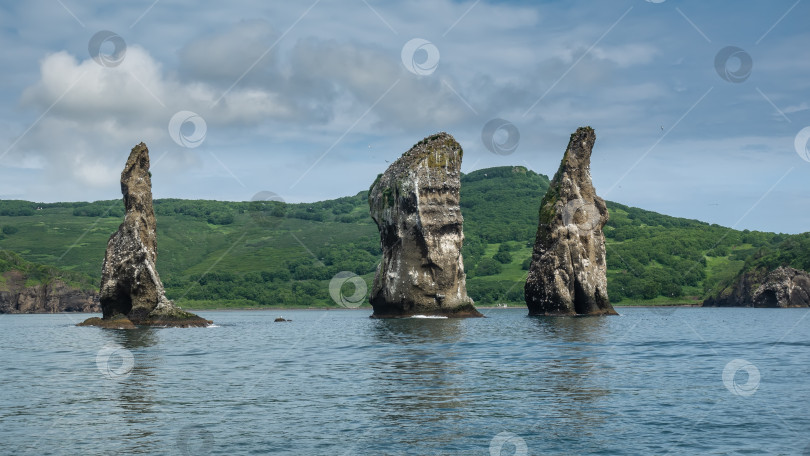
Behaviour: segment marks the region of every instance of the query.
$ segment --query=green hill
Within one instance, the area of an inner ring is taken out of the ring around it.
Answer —
[[[334,306],[328,288],[330,279],[339,271],[350,271],[363,277],[370,286],[381,254],[377,230],[369,215],[365,191],[353,196],[313,203],[287,204],[276,202],[228,202],[168,199],[154,200],[158,226],[158,267],[169,297],[185,307]],[[757,251],[777,252],[779,243],[796,237],[758,232],[738,231],[693,220],[672,217],[608,202],[611,219],[606,228],[609,290],[611,301],[618,304],[696,302],[736,275]],[[548,177],[520,167],[499,167],[475,171],[462,176],[461,204],[465,222],[464,262],[468,275],[468,291],[479,306],[505,302],[523,304],[523,285],[537,225],[539,203],[549,184]],[[106,243],[121,221],[124,207],[120,199],[107,201],[42,204],[23,201],[0,201],[0,249],[15,252],[27,261],[52,266],[74,274],[75,282],[98,284]]]

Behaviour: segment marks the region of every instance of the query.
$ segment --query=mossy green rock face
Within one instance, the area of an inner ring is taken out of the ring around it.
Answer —
[[[565,155],[540,205],[538,229],[530,267],[524,291],[530,315],[616,315],[615,311],[609,302],[607,292],[605,238],[602,230],[608,219],[608,212],[604,200],[596,195],[590,175],[590,159],[596,133],[589,127],[581,127],[572,135]]]
[[[454,317],[481,317],[466,292],[466,280],[461,253],[463,238],[463,220],[459,205],[460,173],[462,149],[452,136],[446,133],[438,133],[422,140],[392,164],[373,184],[369,193],[370,212],[379,229],[383,257],[376,274],[370,298],[375,318],[396,318],[417,315],[440,315]]]
[[[102,320],[109,320],[122,315],[136,325],[179,326],[206,326],[209,322],[193,314],[181,310],[166,298],[163,285],[156,268],[157,253],[156,224],[152,199],[149,151],[143,142],[132,149],[121,176],[121,186],[126,212],[123,223],[109,239],[102,268],[102,278],[100,290],[100,302],[103,316]],[[91,319],[84,323],[92,324]]]

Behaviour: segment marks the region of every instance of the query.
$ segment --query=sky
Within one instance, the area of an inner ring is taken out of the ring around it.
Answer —
[[[0,3],[0,198],[48,202],[120,199],[119,176],[131,148],[143,140],[151,151],[154,197],[245,201],[269,191],[288,202],[310,202],[350,195],[367,189],[376,176],[420,139],[442,130],[452,134],[464,148],[462,172],[495,166],[520,165],[552,177],[575,128],[589,124],[597,133],[590,170],[598,193],[605,199],[674,216],[692,218],[734,228],[791,233],[810,231],[810,27],[810,0],[716,2],[664,0],[556,1],[340,0],[263,1],[157,0],[118,2],[87,0],[35,0]]]

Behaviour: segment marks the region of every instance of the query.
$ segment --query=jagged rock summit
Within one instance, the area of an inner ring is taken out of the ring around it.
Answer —
[[[742,274],[729,286],[723,290],[717,295],[705,300],[702,306],[711,307],[761,307],[776,308],[799,307],[810,307],[810,276],[807,272],[789,267],[781,266],[769,271],[764,268],[751,270]]]
[[[193,326],[207,326],[211,322],[191,313],[182,310],[166,298],[163,285],[156,269],[157,249],[156,221],[153,207],[149,155],[148,148],[143,142],[133,147],[121,176],[121,186],[126,212],[123,223],[109,239],[103,264],[100,298],[103,317],[89,319],[80,324],[107,327],[131,327],[135,325],[174,326],[188,327]]]
[[[460,146],[451,135],[442,132],[426,138],[415,145],[392,164],[372,185],[369,192],[370,212],[379,229],[383,258],[377,270],[369,300],[374,309],[373,318],[395,318],[419,315],[458,317],[480,317],[466,291],[466,279],[461,252],[463,240],[463,220],[459,206],[460,170],[463,152]]]
[[[569,144],[558,170],[554,176],[540,206],[538,228],[529,271],[524,290],[525,298],[530,315],[617,315],[609,301],[607,292],[605,240],[602,230],[609,217],[606,205],[603,199],[597,196],[590,175],[590,158],[595,139],[595,133],[591,127],[580,127],[570,138]]]

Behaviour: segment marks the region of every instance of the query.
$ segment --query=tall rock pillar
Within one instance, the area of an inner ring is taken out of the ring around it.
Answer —
[[[540,206],[538,228],[529,271],[524,290],[526,302],[530,315],[617,315],[609,301],[607,291],[605,238],[602,230],[609,217],[606,205],[603,199],[597,196],[590,175],[590,159],[596,133],[589,127],[581,127],[573,134],[559,168],[553,178]]]
[[[374,318],[392,318],[420,315],[459,317],[481,317],[466,292],[466,281],[461,250],[463,240],[462,217],[459,204],[460,170],[463,151],[453,137],[446,133],[439,133],[420,141],[393,163],[372,185],[369,192],[370,212],[379,229],[383,259],[377,270],[370,298]]]
[[[166,298],[163,285],[156,268],[157,252],[157,235],[151,188],[149,152],[145,144],[141,142],[132,149],[121,176],[121,188],[126,212],[123,223],[109,239],[102,267],[102,277],[100,293],[100,301],[103,318],[88,319],[82,324],[114,327],[135,325],[176,326],[207,326],[210,322],[196,315],[182,310]],[[132,322],[122,324],[120,320]]]

